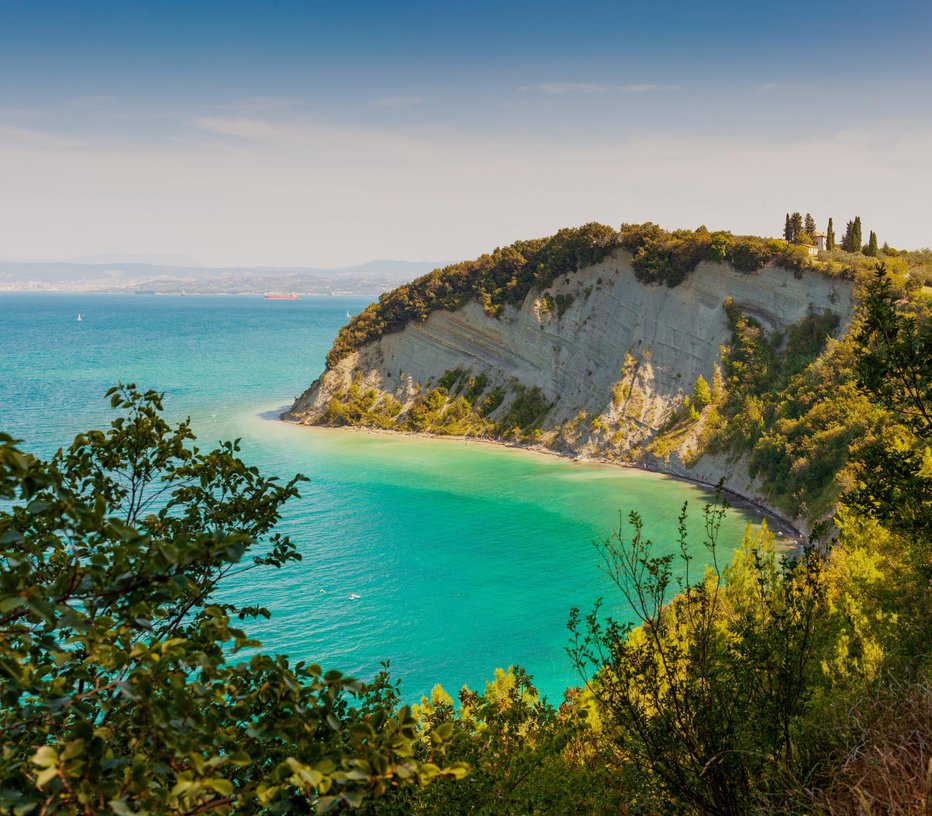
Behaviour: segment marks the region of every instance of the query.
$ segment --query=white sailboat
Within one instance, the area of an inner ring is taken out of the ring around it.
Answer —
[[[81,314],[79,313],[78,313],[76,318],[77,322],[81,322],[83,319]]]

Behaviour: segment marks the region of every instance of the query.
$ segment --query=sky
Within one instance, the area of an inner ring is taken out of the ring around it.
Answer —
[[[855,215],[894,247],[915,248],[932,245],[932,1],[892,0],[885,2],[697,2],[693,0],[536,2],[292,0],[170,2],[0,0],[0,260],[56,260],[113,257],[174,259],[206,265],[342,266],[379,258],[451,261],[590,221],[610,223],[653,221],[669,228],[699,226],[760,235],[779,235],[786,211],[811,211],[822,229],[831,215],[837,229]]]

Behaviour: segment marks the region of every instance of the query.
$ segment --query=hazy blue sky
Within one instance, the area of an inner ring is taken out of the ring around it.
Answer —
[[[655,221],[665,226],[707,226],[776,235],[787,210],[811,210],[822,227],[830,214],[840,226],[855,214],[894,246],[932,245],[932,2],[639,2],[351,2],[233,2],[59,2],[0,0],[0,259],[60,259],[102,254],[178,254],[206,264],[338,265],[385,257],[444,260],[473,256],[501,244],[589,221]]]

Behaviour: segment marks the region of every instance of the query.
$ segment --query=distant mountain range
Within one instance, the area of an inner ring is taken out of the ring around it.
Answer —
[[[172,294],[228,294],[245,295],[269,292],[287,292],[301,295],[346,294],[375,296],[443,265],[435,262],[375,260],[360,265],[332,268],[298,267],[210,267],[132,262],[0,262],[0,291],[49,291]]]

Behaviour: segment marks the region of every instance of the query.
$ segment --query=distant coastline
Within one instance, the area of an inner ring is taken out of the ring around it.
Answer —
[[[91,293],[188,295],[193,294],[261,295],[270,291],[292,292],[302,296],[326,295],[341,296],[375,296],[434,269],[439,264],[431,261],[376,260],[356,265],[332,268],[255,266],[205,267],[188,264],[149,263],[130,260],[114,259],[106,262],[32,262],[0,261],[0,293],[52,291],[79,294]]]
[[[58,295],[83,295],[118,296],[125,295],[159,297],[185,297],[190,296],[205,297],[227,297],[269,299],[275,300],[277,298],[266,298],[264,292],[260,291],[237,292],[197,291],[184,290],[172,291],[71,289],[35,288],[29,289],[0,287],[0,296],[8,294],[17,295],[39,294]],[[351,291],[347,290],[331,291],[297,292],[297,298],[285,298],[286,300],[306,298],[352,297],[359,298],[377,298],[382,290],[367,290]]]

